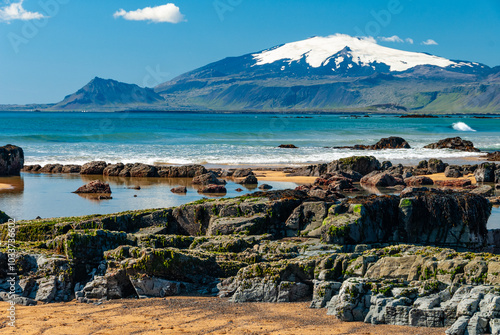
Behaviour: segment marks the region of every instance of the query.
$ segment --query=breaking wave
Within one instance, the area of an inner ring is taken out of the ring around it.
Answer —
[[[473,132],[477,131],[475,130],[466,124],[467,123],[462,122],[456,122],[458,123],[453,123],[452,129],[459,131],[465,131]]]

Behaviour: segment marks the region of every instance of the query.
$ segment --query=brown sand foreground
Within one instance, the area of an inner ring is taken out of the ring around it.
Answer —
[[[294,334],[298,335],[319,334],[351,334],[378,335],[397,334],[406,335],[429,334],[444,334],[444,328],[421,328],[385,325],[374,325],[357,322],[342,322],[332,316],[327,316],[325,309],[308,309],[308,302],[279,304],[265,303],[251,303],[239,304],[229,303],[226,299],[207,297],[173,297],[164,299],[152,299],[138,300],[130,299],[104,302],[102,305],[82,304],[74,302],[39,305],[31,307],[17,306],[16,315],[16,329],[6,325],[8,303],[0,302],[0,334],[45,334],[56,335],[107,334],[111,335],[140,334],[148,335],[159,334]]]
[[[449,178],[444,175],[444,173],[437,173],[439,174],[426,175],[424,176],[430,178],[434,181],[448,180],[465,179],[470,179],[472,184],[476,184],[476,180],[474,176],[474,174],[464,175],[463,177],[459,178]]]
[[[8,184],[0,183],[0,190],[7,189],[12,189],[13,187],[13,186]]]
[[[265,170],[263,171],[255,171],[256,176],[259,181],[264,181],[287,182],[291,182],[299,184],[309,184],[313,183],[319,177],[303,176],[288,176],[282,171],[277,171]]]

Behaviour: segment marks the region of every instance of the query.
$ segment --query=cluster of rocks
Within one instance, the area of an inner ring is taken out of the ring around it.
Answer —
[[[333,147],[337,149],[370,150],[398,149],[407,149],[411,148],[408,142],[404,139],[400,137],[391,137],[387,138],[383,138],[374,145],[361,145],[347,146]],[[439,141],[425,146],[424,148],[435,149],[448,149],[472,152],[479,152],[480,150],[474,147],[473,143],[470,141],[464,140],[459,137],[453,138],[447,138]]]
[[[491,254],[471,253],[481,251],[496,252],[500,241],[500,231],[485,229],[492,205],[483,196],[469,193],[410,188],[403,191],[401,196],[369,196],[346,198],[340,193],[327,199],[316,197],[300,189],[260,192],[232,199],[206,199],[174,208],[126,212],[112,215],[21,221],[17,225],[16,239],[21,246],[16,265],[20,276],[16,288],[18,302],[27,305],[76,299],[81,302],[96,302],[102,299],[158,297],[185,294],[219,295],[235,302],[257,301],[282,302],[310,300],[313,308],[327,308],[328,312],[346,321],[450,327],[470,331],[493,331],[498,328],[500,269],[500,257]],[[0,252],[0,299],[5,299],[10,286],[7,280],[7,253]],[[0,225],[1,239],[7,239],[8,225]],[[238,176],[248,172],[232,171]]]

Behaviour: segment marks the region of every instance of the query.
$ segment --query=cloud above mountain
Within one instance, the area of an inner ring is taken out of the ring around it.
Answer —
[[[25,20],[23,21],[40,19],[45,18],[43,14],[36,12],[32,12],[28,11],[23,8],[23,0],[18,1],[20,2],[12,3],[0,8],[0,21],[7,22],[18,20]]]
[[[435,41],[431,39],[429,39],[427,40],[422,42],[421,44],[424,45],[437,45],[439,44]]]
[[[172,3],[167,3],[169,4],[153,7],[146,7],[142,9],[138,9],[134,11],[126,11],[123,9],[119,10],[112,15],[116,18],[122,17],[127,20],[134,21],[148,21],[156,23],[162,23],[166,22],[175,24],[180,22],[185,21],[185,17],[180,11],[179,7]]]
[[[377,38],[383,42],[388,42],[403,43],[407,42],[405,43],[413,44],[413,42],[414,42],[412,38],[407,38],[403,39],[396,35],[392,35],[394,36],[386,37],[381,36]]]

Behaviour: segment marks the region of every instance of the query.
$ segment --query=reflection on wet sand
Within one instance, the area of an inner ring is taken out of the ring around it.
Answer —
[[[18,176],[14,177],[1,177],[0,180],[0,194],[22,194],[24,191],[24,181],[22,177]]]

